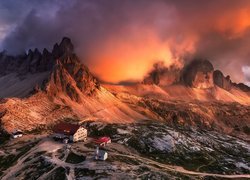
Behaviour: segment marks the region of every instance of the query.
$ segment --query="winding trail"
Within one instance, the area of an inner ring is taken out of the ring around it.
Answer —
[[[117,156],[129,157],[130,158],[137,159],[149,165],[149,164],[156,165],[167,170],[174,171],[174,172],[178,172],[191,175],[195,175],[203,177],[208,176],[226,178],[233,178],[231,179],[240,178],[250,178],[250,174],[234,175],[226,175],[210,173],[206,173],[198,172],[187,170],[180,166],[168,165],[157,162],[150,159],[141,157],[142,156],[127,155],[115,153],[110,153]]]
[[[54,152],[58,149],[62,147],[64,145],[57,143],[59,144],[57,144],[53,142],[48,138],[44,138],[38,142],[38,144],[33,147],[27,152],[18,159],[16,164],[11,167],[4,172],[4,177],[3,175],[2,180],[8,180],[12,178],[15,174],[15,173],[19,171],[24,167],[22,166],[27,158],[33,154],[40,151],[44,151],[42,150],[49,152],[52,150],[52,152]],[[34,158],[30,161],[35,161],[38,157]]]
[[[194,175],[202,177],[208,176],[212,177],[229,178],[233,179],[242,178],[250,178],[250,174],[234,175],[226,175],[210,173],[205,173],[187,170],[180,166],[168,165],[157,162],[150,159],[135,155],[128,155],[111,152],[108,153],[111,155],[126,157],[131,158],[137,160],[139,160],[144,163],[148,165],[154,165],[167,170],[170,171],[177,172],[189,175]],[[77,167],[78,168],[85,168],[89,165],[84,164],[84,161],[83,163],[75,164],[71,164],[63,161],[54,156],[53,157],[50,161],[51,162],[58,165],[59,166],[65,167],[69,167],[71,170]]]
[[[216,163],[216,159],[211,156],[212,155],[207,154],[207,156],[209,156],[212,160],[207,164],[202,165],[197,168],[196,171],[200,171],[201,168],[208,166],[214,163],[215,161]]]
[[[6,171],[4,177],[2,177],[3,180],[7,180],[12,178],[15,174],[16,172],[20,171],[23,166],[22,165],[24,162],[28,157],[36,152],[43,150],[52,153],[52,157],[46,156],[44,156],[45,160],[52,163],[56,165],[53,170],[57,167],[60,167],[69,168],[69,174],[66,174],[67,180],[71,180],[75,179],[74,169],[77,168],[88,168],[93,169],[98,167],[100,169],[105,169],[107,165],[102,164],[102,162],[98,162],[98,165],[94,163],[97,163],[91,159],[87,159],[81,163],[77,164],[73,164],[65,162],[63,158],[63,160],[59,159],[56,155],[56,151],[63,148],[65,146],[62,144],[53,142],[47,138],[46,138],[42,140],[33,148],[20,158],[18,159],[17,163]],[[180,166],[170,165],[165,164],[157,162],[153,160],[146,158],[140,156],[135,154],[131,155],[118,153],[116,152],[109,152],[110,157],[111,156],[117,156],[130,158],[139,161],[148,166],[164,169],[168,171],[178,172],[184,174],[188,175],[192,175],[202,177],[213,177],[233,179],[245,178],[250,179],[250,174],[232,175],[227,175],[210,173],[206,173],[194,171],[187,170]],[[48,176],[52,170],[51,171],[46,173],[40,178],[38,179],[41,179]],[[93,151],[93,149],[87,148],[85,149],[88,149],[86,150]],[[67,148],[65,148],[65,151],[67,151]],[[112,168],[112,164],[110,167]]]

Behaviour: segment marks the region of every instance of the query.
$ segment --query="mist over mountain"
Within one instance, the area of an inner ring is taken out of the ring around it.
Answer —
[[[92,117],[95,110],[100,114],[101,109],[106,110],[105,106],[115,106],[115,104],[119,104],[115,113],[111,112],[102,115],[94,115],[106,121],[112,121],[116,122],[117,120],[126,122],[139,117],[149,117],[155,119],[159,119],[150,113],[142,113],[136,109],[129,107],[130,105],[123,101],[124,97],[119,95],[123,91],[129,94],[128,99],[130,101],[130,96],[135,95],[139,97],[146,97],[159,98],[165,100],[185,100],[189,101],[194,100],[205,102],[221,101],[226,102],[236,102],[241,104],[248,105],[250,101],[249,96],[250,88],[246,85],[242,83],[237,84],[232,81],[228,75],[226,78],[220,70],[215,70],[210,61],[203,59],[195,59],[189,62],[183,67],[174,66],[168,67],[163,62],[159,62],[154,65],[152,70],[147,74],[142,82],[136,81],[132,83],[111,84],[101,83],[81,61],[74,50],[74,46],[69,38],[64,37],[60,43],[56,43],[51,52],[46,49],[41,53],[38,49],[30,50],[26,53],[14,56],[9,55],[4,52],[0,53],[0,70],[1,98],[34,98],[40,94],[46,99],[46,98],[53,103],[58,103],[64,106],[68,106],[72,108],[74,116],[85,117]],[[128,116],[121,115],[126,111]],[[79,110],[84,107],[86,111]],[[148,90],[153,86],[153,90]]]
[[[36,179],[64,180],[83,179],[186,179],[194,180],[211,179],[250,179],[250,55],[249,50],[250,36],[250,0],[212,0],[208,1],[192,0],[71,0],[0,0],[0,180],[19,179],[31,180]]]
[[[167,0],[169,1],[158,0],[153,2],[148,0],[128,1],[112,0],[108,2],[96,1],[81,1],[77,0],[71,1],[24,1],[16,3],[17,2],[3,0],[0,4],[1,12],[1,21],[2,27],[1,34],[2,40],[0,43],[4,49],[11,53],[18,53],[21,51],[26,51],[31,48],[38,48],[41,52],[43,47],[47,47],[52,50],[54,42],[66,35],[72,38],[76,46],[76,51],[83,62],[92,69],[93,73],[103,78],[103,80],[115,83],[129,79],[142,80],[145,75],[153,64],[159,61],[164,61],[167,66],[170,66],[178,61],[180,63],[185,62],[187,57],[198,57],[210,59],[215,67],[222,70],[226,75],[230,75],[234,82],[248,82],[249,66],[249,54],[247,49],[249,42],[249,14],[248,9],[250,5],[248,1],[242,0],[235,2],[221,1],[202,2],[195,0],[187,2]],[[129,73],[123,69],[128,68],[137,73]],[[112,69],[112,74],[110,73],[109,69]],[[114,70],[119,68],[119,72]]]

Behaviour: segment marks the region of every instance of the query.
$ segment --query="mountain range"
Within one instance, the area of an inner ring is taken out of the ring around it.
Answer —
[[[237,84],[233,82],[219,70],[215,70],[211,62],[205,59],[195,59],[186,64],[181,68],[174,65],[166,67],[163,62],[156,63],[142,81],[124,84],[114,84],[100,81],[96,78],[75,53],[73,44],[69,38],[65,37],[59,44],[55,44],[51,52],[46,49],[41,53],[37,48],[21,55],[13,56],[5,52],[0,53],[0,179],[128,179],[201,179],[250,178],[250,166],[249,162],[250,152],[250,88],[242,83]],[[51,137],[53,126],[62,121],[81,125],[87,129],[88,133],[87,141],[68,144],[54,141]],[[108,161],[94,161],[95,143],[95,137],[106,136],[112,138],[112,143],[106,146],[104,150],[108,151]],[[24,136],[17,139],[10,139],[9,135],[16,129],[23,131]]]
[[[64,37],[59,44],[55,44],[51,53],[45,48],[42,53],[37,49],[30,50],[26,53],[20,55],[14,56],[9,55],[5,52],[0,53],[0,94],[1,102],[0,107],[2,128],[10,132],[14,129],[20,129],[30,131],[36,127],[51,125],[57,121],[67,118],[74,118],[81,122],[88,120],[98,120],[111,123],[127,123],[147,119],[158,121],[163,121],[171,125],[182,124],[188,126],[201,126],[207,128],[216,128],[225,132],[239,135],[248,133],[250,121],[250,88],[242,83],[237,84],[232,82],[229,76],[225,77],[220,70],[215,70],[212,64],[207,59],[195,59],[181,68],[173,66],[169,67],[165,67],[163,63],[159,62],[154,65],[154,69],[146,75],[144,81],[128,85],[116,85],[100,82],[81,61],[75,53],[73,44],[69,38]]]

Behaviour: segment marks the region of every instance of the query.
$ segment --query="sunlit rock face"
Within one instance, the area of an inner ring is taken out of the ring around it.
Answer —
[[[86,95],[90,95],[94,94],[99,87],[99,83],[97,79],[91,74],[87,67],[82,64],[81,63],[77,56],[74,52],[74,48],[72,43],[70,39],[65,37],[59,45],[55,43],[52,53],[53,57],[56,59],[54,67],[51,76],[47,85],[47,90],[50,96],[55,96],[60,93],[64,93],[68,96],[74,101],[81,102],[79,93],[82,93]]]
[[[182,82],[186,85],[195,88],[206,89],[214,87],[213,77],[213,73],[214,69],[212,64],[207,60],[193,60],[193,61],[184,67],[182,75]]]
[[[250,91],[250,87],[249,87],[246,85],[242,83],[235,83],[231,81],[230,76],[226,76],[226,78],[221,71],[217,70],[213,73],[214,84],[228,91],[230,91],[233,87],[236,88],[237,88],[245,92],[249,92]]]
[[[234,84],[232,85],[240,89],[245,92],[250,92],[250,87],[246,85],[243,83],[237,83],[239,84],[235,83],[231,83]]]
[[[220,87],[226,90],[231,90],[232,86],[232,83],[230,79],[230,76],[224,77],[223,73],[221,71],[217,70],[215,70],[213,75],[214,83],[215,84]]]
[[[14,80],[10,81],[14,84],[18,84],[15,86],[12,85],[13,89],[9,90],[14,92],[14,95],[16,95],[18,91],[23,91],[18,94],[21,94],[20,97],[25,97],[40,90],[46,91],[49,95],[53,97],[58,95],[62,93],[70,97],[72,101],[81,102],[78,94],[89,95],[93,95],[100,85],[98,80],[92,75],[87,67],[81,63],[74,51],[74,47],[70,39],[65,36],[60,43],[55,45],[51,53],[45,48],[42,53],[37,49],[33,50],[35,51],[29,50],[28,52],[21,55],[15,56],[8,55],[6,52],[0,52],[0,77],[7,75],[11,75],[11,73]],[[25,83],[21,84],[22,80],[26,80],[26,86],[28,87],[23,90],[19,87],[24,85]],[[6,97],[5,93],[0,93],[0,97]],[[7,93],[9,97],[13,96],[11,93]]]

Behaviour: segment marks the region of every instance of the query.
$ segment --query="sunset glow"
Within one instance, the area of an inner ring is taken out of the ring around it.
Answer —
[[[250,0],[34,0],[0,0],[0,180],[22,179],[26,180],[41,179],[118,179],[242,179],[250,179],[250,13]]]
[[[132,80],[141,81],[152,67],[153,64],[159,61],[163,61],[166,67],[174,64],[178,67],[182,67],[182,55],[188,52],[191,53],[194,51],[194,45],[195,39],[189,39],[181,41],[179,44],[173,44],[174,42],[171,38],[167,41],[163,42],[152,32],[146,33],[142,30],[139,38],[135,39],[123,37],[117,37],[111,38],[104,42],[102,49],[98,50],[97,53],[93,53],[91,57],[92,60],[89,66],[92,70],[98,77],[102,77],[102,80],[109,82],[116,83],[120,81]]]
[[[142,79],[144,75],[148,72],[154,62],[160,61],[164,61],[166,65],[171,65],[175,62],[170,51],[167,43],[160,43],[158,39],[152,35],[150,36],[146,36],[136,41],[132,39],[120,38],[109,39],[106,43],[104,47],[98,54],[94,54],[93,59],[95,63],[92,66],[90,63],[90,68],[99,76],[103,78],[104,80],[112,82],[117,82],[125,80],[138,80]]]
[[[232,79],[236,82],[240,82],[246,79],[245,74],[241,71],[242,67],[250,65],[250,55],[248,46],[250,42],[250,2],[245,0],[229,1],[222,0],[214,1],[205,1],[201,2],[196,0],[185,1],[157,0],[153,1],[145,0],[137,2],[129,1],[110,0],[108,3],[104,3],[92,1],[76,1],[78,0],[58,3],[54,2],[51,4],[46,1],[39,6],[35,2],[24,7],[23,3],[16,5],[11,2],[9,6],[10,10],[0,12],[0,26],[5,27],[4,31],[0,31],[0,47],[7,50],[11,53],[19,53],[37,47],[41,52],[44,47],[53,47],[53,43],[62,37],[67,36],[71,38],[75,45],[75,49],[81,60],[85,64],[91,69],[96,76],[106,82],[116,83],[121,81],[140,80],[149,72],[155,62],[160,61],[164,61],[166,66],[173,64],[177,64],[181,66],[196,57],[205,58],[213,62],[216,69],[220,69],[226,74],[230,74]],[[10,8],[18,8],[21,14],[8,12],[15,12]]]
[[[215,28],[219,31],[233,37],[241,36],[250,26],[250,11],[248,8],[245,8],[237,10],[228,12],[227,12],[220,17],[218,17],[218,19],[216,22],[217,27]]]
[[[128,80],[142,80],[155,62],[159,61],[163,61],[167,67],[173,64],[182,67],[187,55],[195,56],[197,53],[200,57],[200,50],[197,44],[202,42],[202,46],[212,42],[208,41],[203,41],[203,36],[212,32],[218,34],[222,37],[229,40],[242,38],[248,30],[250,26],[250,11],[246,8],[234,9],[236,10],[226,11],[221,14],[215,14],[215,16],[208,17],[205,19],[192,20],[189,27],[185,24],[189,22],[184,22],[184,26],[181,24],[174,24],[166,29],[166,33],[172,33],[175,35],[167,37],[163,40],[159,37],[159,33],[154,26],[145,26],[134,31],[128,31],[127,33],[115,34],[101,42],[97,45],[98,49],[98,53],[91,53],[92,62],[88,64],[96,75],[100,77],[105,81],[115,83]],[[235,67],[240,65],[234,62],[234,68],[228,67],[220,67],[225,69],[226,73],[230,73],[235,71]],[[242,74],[238,74],[233,75],[234,80],[238,81],[242,79]],[[176,32],[173,33],[172,26],[176,28]],[[197,29],[191,29],[193,23]],[[187,31],[180,31],[180,28],[184,28]],[[94,51],[96,52],[96,45]]]

